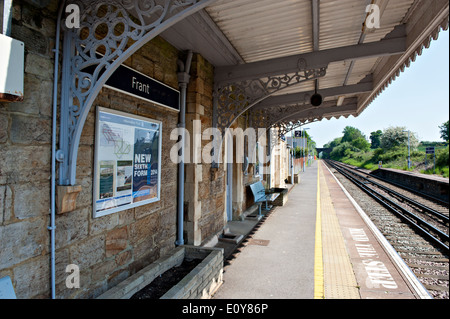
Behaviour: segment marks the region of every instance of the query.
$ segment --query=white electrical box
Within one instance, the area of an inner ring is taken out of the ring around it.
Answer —
[[[11,279],[9,276],[5,276],[7,277],[0,278],[0,299],[17,299],[12,283]]]
[[[0,101],[12,102],[23,101],[24,95],[24,43],[4,35],[0,33]]]

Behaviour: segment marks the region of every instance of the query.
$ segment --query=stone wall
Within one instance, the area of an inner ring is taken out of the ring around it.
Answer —
[[[77,164],[77,183],[82,186],[75,211],[56,216],[56,298],[94,298],[175,248],[177,201],[177,165],[170,160],[170,149],[177,142],[169,140],[171,131],[178,126],[178,113],[142,100],[103,87],[89,114],[81,136]],[[51,138],[53,73],[57,0],[44,9],[34,8],[28,1],[14,1],[12,37],[25,42],[25,67],[24,86],[25,100],[20,103],[0,103],[0,277],[11,276],[18,298],[50,298],[50,234],[47,228],[50,222]],[[94,219],[92,214],[93,186],[93,172],[96,105],[162,121],[163,128],[161,201]],[[189,243],[201,245],[224,228],[224,175],[222,170],[211,171],[211,165],[193,165],[186,168],[186,237]],[[177,60],[182,54],[161,38],[156,38],[133,55],[125,64],[172,87],[177,88]],[[189,87],[187,117],[201,119],[203,129],[211,126],[213,67],[198,54],[194,59],[192,70],[192,81]],[[70,264],[79,265],[81,288],[70,289],[66,288],[66,267]]]
[[[177,284],[164,294],[160,299],[210,299],[212,296],[223,283],[223,254],[224,250],[221,248],[200,248],[192,246],[184,246],[185,250],[185,256],[188,258],[199,258],[204,260],[198,265],[186,276]]]
[[[0,103],[0,277],[10,275],[18,298],[49,298],[50,280],[49,246],[49,223],[51,160],[51,128],[53,77],[53,55],[57,1],[52,1],[50,5],[44,9],[37,9],[26,2],[18,0],[13,2],[12,37],[25,43],[25,51],[24,102]]]
[[[212,122],[213,110],[212,105],[213,83],[214,70],[211,64],[198,54],[194,54],[191,69],[191,78],[188,88],[188,92],[186,116],[186,128],[191,134],[191,158],[190,163],[186,165],[185,202],[185,223],[186,243],[190,245],[199,245],[204,244],[223,229],[225,225],[225,178],[224,165],[220,165],[220,169],[212,169],[211,165],[203,162],[194,161],[193,154],[200,154],[211,140],[202,140],[200,145],[194,144],[194,123],[201,123],[199,128],[201,133],[206,129],[212,127]]]

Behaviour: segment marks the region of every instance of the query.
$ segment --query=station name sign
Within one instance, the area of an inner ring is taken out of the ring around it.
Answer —
[[[180,111],[179,103],[180,95],[179,91],[158,81],[127,66],[121,65],[114,72],[105,83],[105,87],[118,91],[122,93],[136,97],[168,108],[176,111]],[[96,70],[92,67],[89,67],[84,70],[92,74]]]
[[[435,147],[426,147],[426,154],[435,154]]]

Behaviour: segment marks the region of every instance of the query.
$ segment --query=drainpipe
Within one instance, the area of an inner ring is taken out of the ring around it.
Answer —
[[[177,196],[178,204],[177,219],[178,223],[177,228],[177,236],[176,245],[180,246],[184,244],[184,240],[183,236],[184,230],[184,177],[185,165],[184,161],[185,147],[185,123],[186,101],[187,88],[190,78],[189,74],[190,70],[193,53],[189,50],[185,65],[182,61],[178,60],[179,71],[178,74],[178,79],[180,90],[180,111],[178,127],[181,129],[181,141],[183,141],[179,154],[181,158],[178,171],[178,198]]]
[[[11,36],[12,13],[12,0],[4,0],[3,3],[3,8],[1,11],[3,12],[2,21],[3,22],[1,26],[1,33],[9,37]]]
[[[51,175],[51,224],[48,228],[51,234],[51,272],[51,295],[52,299],[56,299],[55,276],[55,214],[56,192],[56,141],[57,119],[57,108],[58,86],[59,60],[60,26],[63,9],[65,5],[65,1],[62,1],[58,13],[56,30],[55,43],[55,48],[53,51],[55,54],[54,59],[54,63],[53,96],[52,121],[52,142]]]

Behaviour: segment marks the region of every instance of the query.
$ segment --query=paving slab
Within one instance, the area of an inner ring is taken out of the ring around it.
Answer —
[[[214,299],[312,299],[314,294],[314,256],[317,182],[317,163],[314,164],[301,174],[301,183],[295,186],[289,193],[289,200],[284,206],[276,207],[259,228],[252,236],[252,241],[245,245],[233,261],[224,270],[224,283],[215,295]]]

